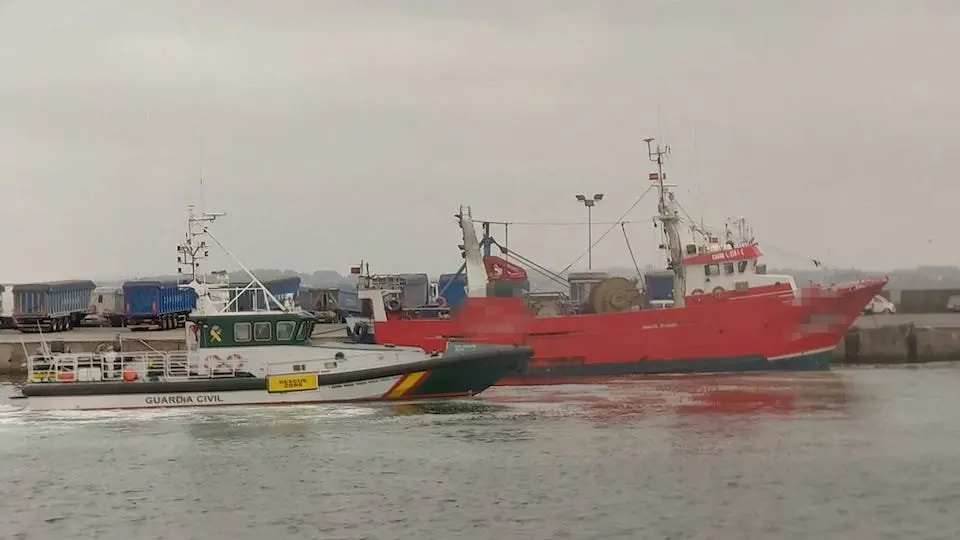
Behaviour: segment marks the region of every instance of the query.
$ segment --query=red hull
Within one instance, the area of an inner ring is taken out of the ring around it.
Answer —
[[[374,336],[378,343],[422,347],[430,352],[442,351],[450,337],[478,342],[528,345],[534,348],[534,357],[523,374],[498,384],[538,384],[551,378],[642,373],[681,373],[826,368],[828,356],[871,299],[886,284],[885,280],[873,280],[835,289],[806,287],[795,296],[790,292],[767,291],[759,295],[739,295],[729,298],[701,297],[683,308],[553,317],[532,317],[518,298],[471,298],[455,317],[445,320],[415,320],[393,319],[375,323]]]

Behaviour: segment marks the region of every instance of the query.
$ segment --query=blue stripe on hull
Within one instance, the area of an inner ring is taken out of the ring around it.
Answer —
[[[833,351],[823,351],[770,361],[758,356],[733,358],[630,362],[605,364],[572,364],[552,366],[548,368],[528,367],[524,374],[515,378],[574,377],[613,376],[647,374],[742,373],[747,372],[828,370]]]

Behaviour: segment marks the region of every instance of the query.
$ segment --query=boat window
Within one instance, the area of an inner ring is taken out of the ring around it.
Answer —
[[[254,341],[269,341],[271,338],[272,324],[268,321],[263,321],[254,323]]]
[[[301,322],[297,333],[296,338],[298,340],[304,340],[306,336],[306,332],[308,324],[307,322]]]
[[[750,261],[744,260],[738,262],[738,269],[739,273],[743,273],[747,270],[748,262]]]
[[[734,274],[734,265],[731,261],[730,263],[725,263],[724,266],[724,271],[726,275],[730,275]]]
[[[277,340],[284,341],[290,340],[293,336],[297,323],[293,321],[278,321],[276,324],[276,332]]]
[[[711,264],[709,265],[705,265],[704,270],[705,268],[705,276],[720,276],[720,270],[718,264]]]
[[[249,342],[251,337],[251,324],[248,322],[239,322],[234,324],[234,338],[236,342]]]

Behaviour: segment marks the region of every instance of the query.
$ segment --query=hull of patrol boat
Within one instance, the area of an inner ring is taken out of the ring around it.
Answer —
[[[22,398],[28,410],[85,410],[280,405],[362,402],[433,400],[475,396],[484,391],[508,374],[522,370],[532,355],[532,349],[525,347],[462,344],[452,344],[444,354],[401,365],[391,365],[343,373],[285,373],[265,377],[241,376],[160,381],[121,381],[59,382],[59,380],[29,383],[22,388]]]

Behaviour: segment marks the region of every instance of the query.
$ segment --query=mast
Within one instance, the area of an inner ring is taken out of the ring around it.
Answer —
[[[654,151],[652,143],[654,138],[644,139],[648,147],[648,156],[650,161],[657,164],[656,178],[651,173],[651,178],[656,180],[659,194],[658,208],[659,214],[657,218],[662,224],[669,253],[669,267],[674,273],[674,307],[683,307],[686,294],[686,286],[683,262],[683,250],[680,233],[680,224],[681,220],[674,193],[670,191],[664,181],[663,164],[664,156],[669,154],[670,150],[669,145],[661,148],[659,143]]]
[[[198,216],[193,205],[188,205],[188,211],[187,230],[184,243],[178,246],[178,274],[188,273],[192,280],[182,287],[195,289],[197,296],[197,309],[200,313],[219,312],[225,311],[239,298],[239,294],[225,306],[219,309],[209,296],[206,281],[203,274],[198,270],[200,261],[209,256],[209,251],[206,241],[201,238],[207,236],[236,263],[248,276],[252,280],[249,285],[240,291],[240,294],[256,285],[263,292],[267,299],[267,305],[272,300],[282,311],[289,311],[288,306],[278,300],[258,278],[209,230],[209,224],[217,218],[226,215],[222,212],[202,212]],[[190,272],[183,272],[185,266]]]
[[[459,221],[463,237],[462,249],[464,254],[468,297],[486,297],[488,279],[483,260],[483,254],[476,234],[470,206],[461,206],[459,212],[456,216]]]
[[[177,246],[178,255],[178,274],[185,274],[191,277],[191,281],[197,282],[206,281],[199,270],[201,261],[209,256],[209,249],[202,237],[204,233],[204,223],[212,222],[218,217],[226,215],[222,213],[205,213],[197,216],[194,205],[188,205],[187,229],[184,242]]]

